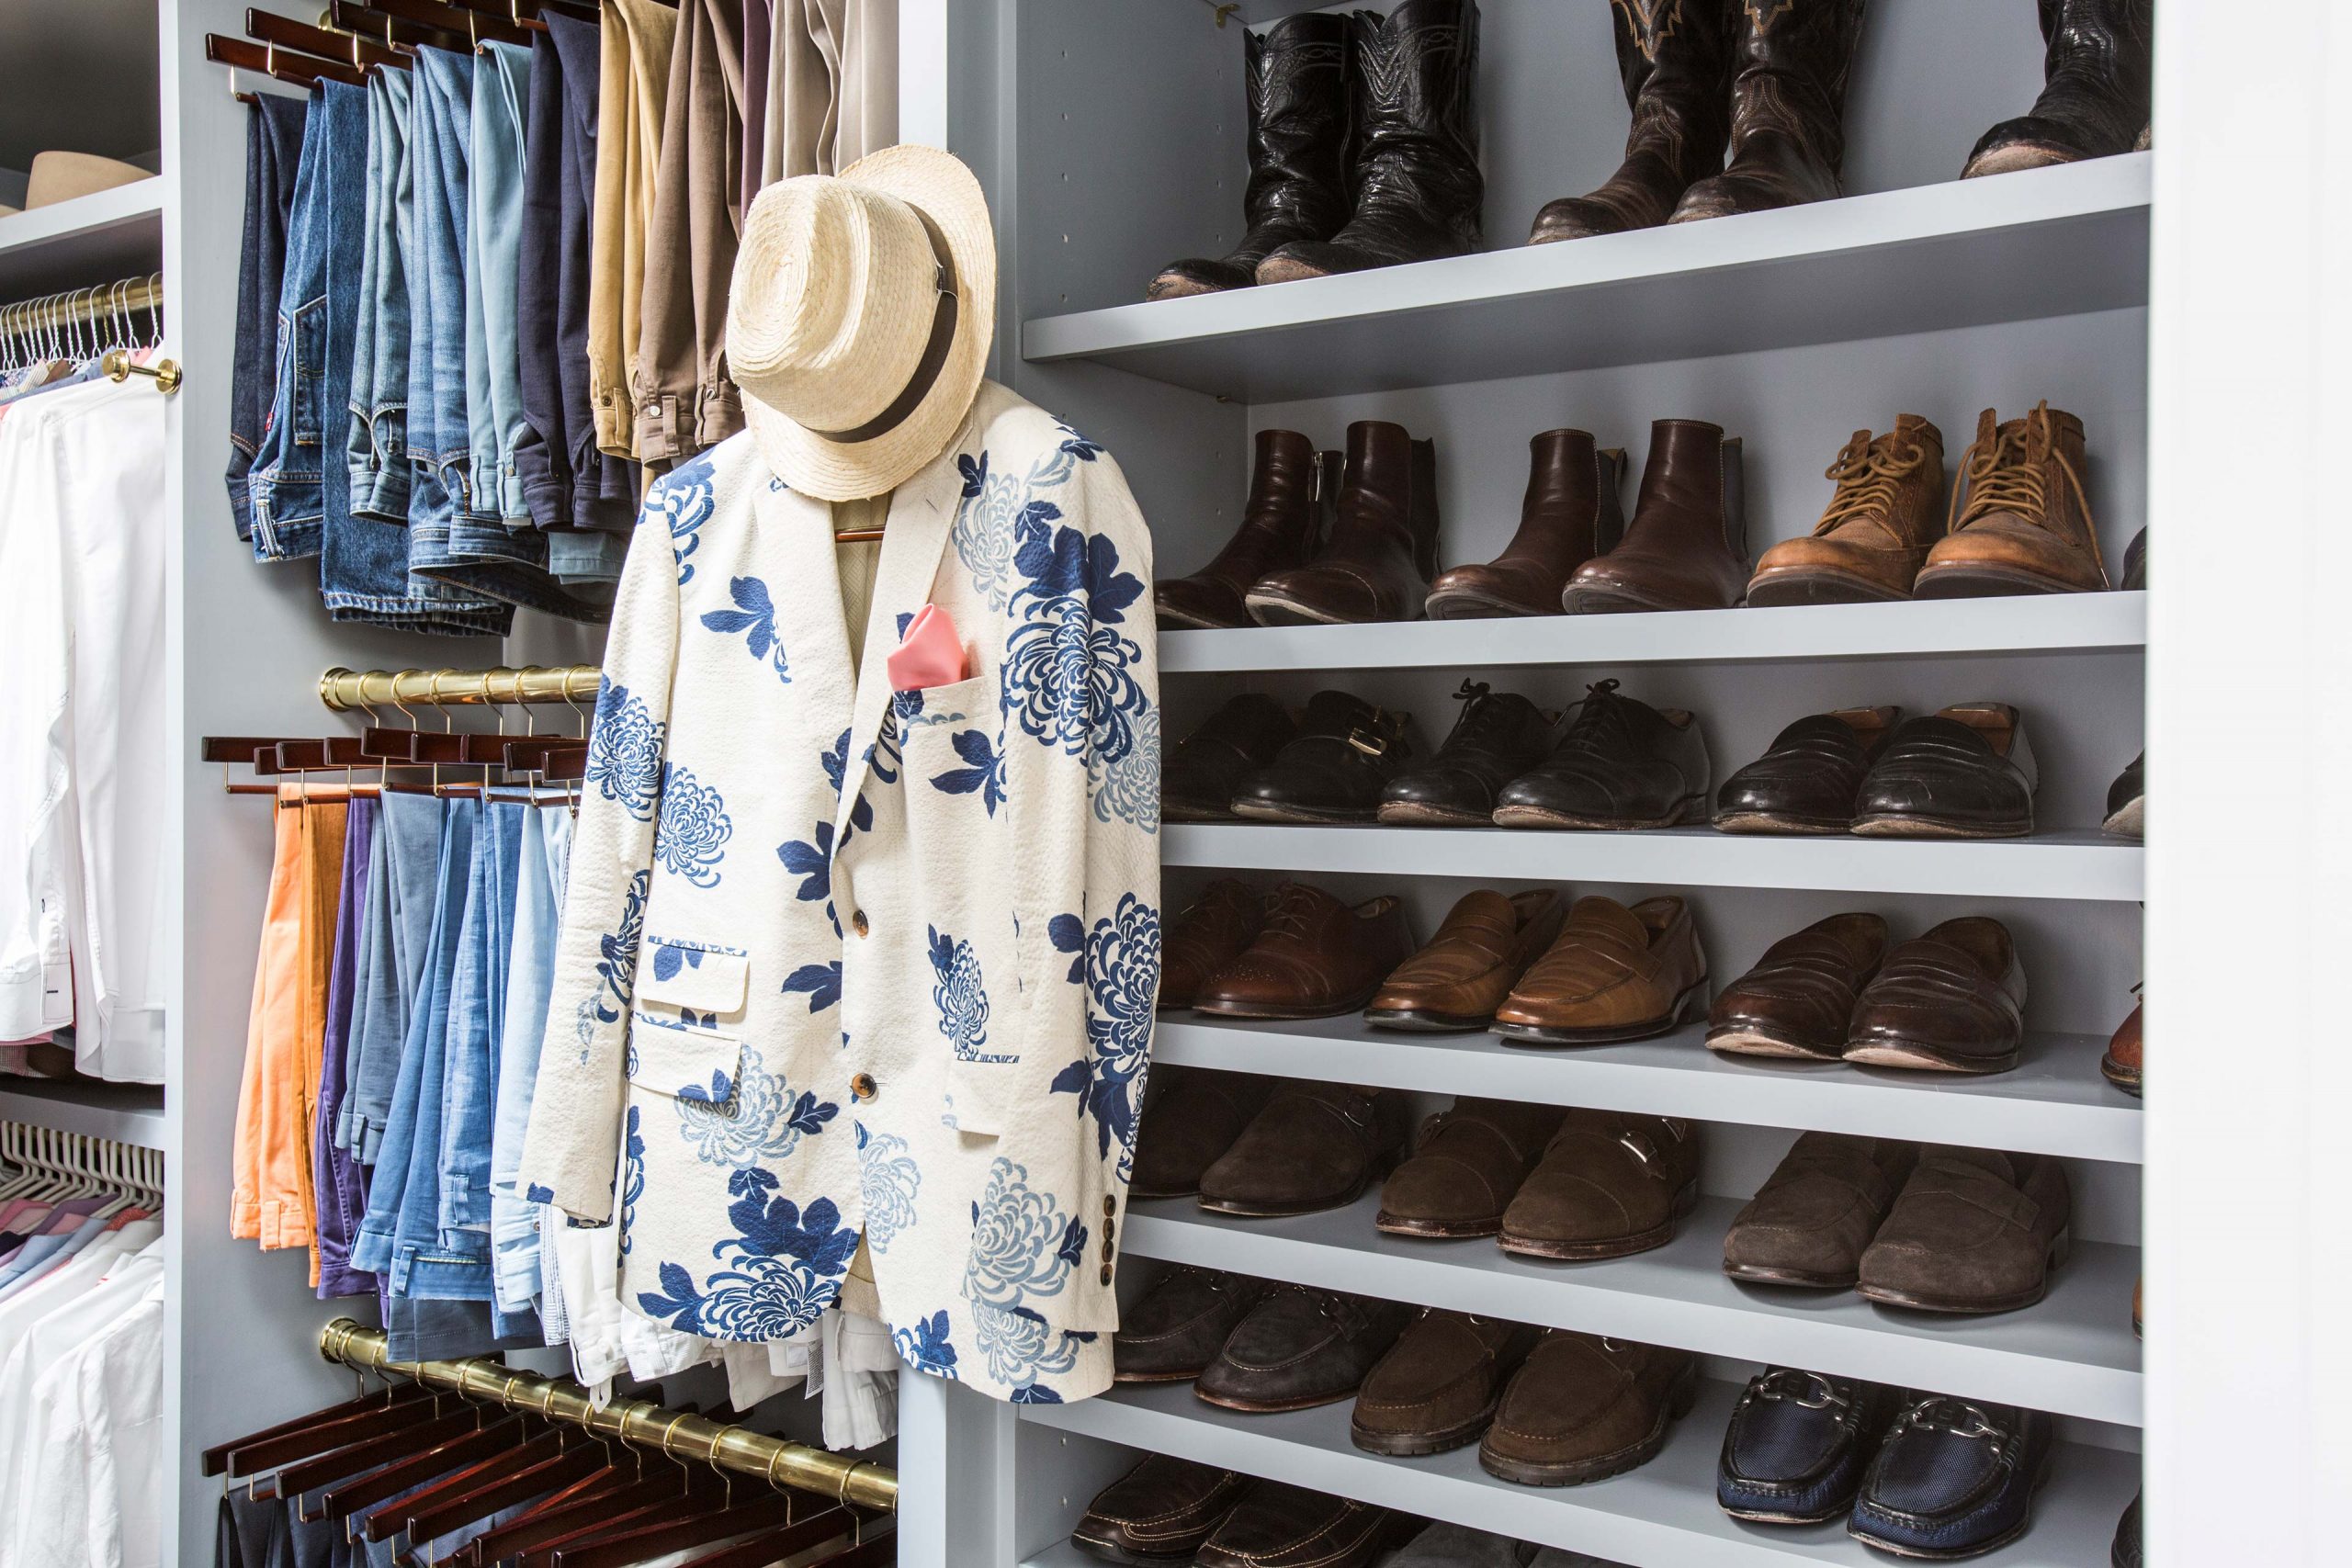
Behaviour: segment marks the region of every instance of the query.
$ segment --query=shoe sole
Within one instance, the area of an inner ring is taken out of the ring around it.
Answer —
[[[1256,280],[1259,287],[1327,276],[1333,275],[1290,259],[1270,257],[1259,265]]]
[[[1973,565],[1942,569],[1926,569],[1914,583],[1913,597],[1919,600],[2037,595],[2103,591],[2103,586],[2070,582],[2013,569]]]
[[[1562,614],[1556,606],[1533,608],[1519,605],[1505,600],[1463,591],[1430,595],[1424,605],[1427,617],[1435,620],[1503,618],[1532,618]]]
[[[2046,1455],[2030,1489],[2029,1503],[2018,1525],[1997,1538],[1957,1549],[1935,1549],[1917,1547],[1890,1541],[1868,1533],[1859,1523],[1849,1523],[1849,1536],[1866,1546],[1899,1557],[1919,1561],[1962,1561],[1984,1555],[2009,1545],[2023,1536],[2032,1522],[2035,1501],[2050,1477],[2052,1461]]]
[[[1122,1565],[1122,1568],[1188,1568],[1193,1560],[1191,1553],[1170,1555],[1148,1555],[1131,1551],[1110,1541],[1085,1534],[1083,1522],[1069,1537],[1072,1545],[1083,1553],[1097,1560]]]
[[[2033,831],[2030,818],[1996,822],[1964,821],[1909,814],[1883,814],[1855,818],[1849,831],[1863,837],[1961,840],[1983,840],[2027,837]]]
[[[2142,1068],[2124,1066],[2111,1056],[2103,1055],[2100,1064],[2101,1074],[2114,1086],[2137,1098],[2143,1095]]]
[[[1878,1304],[1925,1312],[1958,1315],[1983,1315],[2020,1310],[2038,1303],[2047,1295],[2050,1276],[2064,1264],[2071,1249],[2070,1231],[2063,1228],[2053,1240],[2046,1257],[2044,1275],[2032,1290],[1999,1298],[1981,1298],[1973,1300],[1919,1295],[1857,1282],[1857,1294]]]
[[[1136,1202],[1150,1202],[1197,1197],[1199,1189],[1195,1186],[1184,1189],[1148,1191],[1131,1185],[1128,1195],[1130,1204]]]
[[[1849,830],[1851,818],[1845,817],[1831,818],[1805,818],[1780,812],[1743,811],[1715,814],[1712,818],[1712,826],[1718,831],[1729,833],[1807,834],[1818,835],[1843,834]]]
[[[1475,827],[1492,826],[1491,813],[1417,803],[1392,802],[1380,805],[1375,818],[1383,824],[1402,826]]]
[[[1544,1487],[1555,1487],[1584,1483],[1623,1473],[1650,1461],[1662,1450],[1675,1422],[1689,1413],[1698,1397],[1697,1368],[1686,1368],[1670,1392],[1652,1432],[1637,1443],[1591,1460],[1553,1464],[1519,1461],[1494,1454],[1482,1443],[1478,1456],[1481,1466],[1490,1474],[1517,1484]]]
[[[1367,1008],[1363,1015],[1368,1023],[1379,1028],[1417,1032],[1467,1032],[1486,1030],[1493,1023],[1493,1014],[1487,1013],[1475,1017],[1448,1014],[1416,1009],[1387,1009]]]
[[[1500,1404],[1498,1393],[1480,1413],[1451,1428],[1427,1434],[1397,1434],[1368,1431],[1351,1419],[1350,1432],[1352,1445],[1364,1451],[1393,1457],[1422,1457],[1453,1450],[1477,1441],[1491,1426]]]
[[[1658,1019],[1630,1025],[1591,1029],[1577,1029],[1495,1021],[1488,1031],[1512,1044],[1533,1046],[1577,1046],[1623,1043],[1654,1038],[1669,1032],[1693,1020],[1693,1003],[1698,1016],[1704,1016],[1706,979],[1703,976],[1678,996],[1667,1014]]]
[[[1244,820],[1298,825],[1363,824],[1375,821],[1376,814],[1374,808],[1333,808],[1235,801],[1228,808],[1233,817]]]
[[[1967,1076],[1988,1076],[2014,1070],[2021,1060],[2021,1050],[2015,1050],[1996,1058],[1956,1058],[1924,1042],[1884,1041],[1860,1046],[1849,1046],[1842,1054],[1842,1060],[1851,1064],[1909,1070],[1943,1072]]]
[[[1210,1016],[1268,1021],[1305,1021],[1360,1012],[1377,992],[1377,982],[1349,997],[1313,1006],[1287,1007],[1270,1004],[1241,1004],[1223,1002],[1215,998],[1196,999],[1191,1010]]]
[[[1718,1507],[1726,1517],[1750,1523],[1793,1527],[1824,1524],[1847,1516],[1850,1510],[1852,1499],[1849,1499],[1836,1507],[1810,1516],[1737,1507],[1723,1503],[1719,1496]]]
[[[1518,806],[1499,807],[1490,818],[1497,827],[1619,831],[1665,829],[1707,818],[1706,800],[1703,795],[1686,796],[1668,815],[1651,818],[1600,818],[1557,812],[1535,807]]]
[[[2102,831],[2111,836],[2136,840],[2143,840],[2144,795],[2135,797],[2102,822]]]
[[[1785,571],[1750,581],[1745,600],[1748,607],[1792,607],[1839,604],[1908,602],[1910,593],[1890,590],[1864,578],[1826,569]]]
[[[1673,613],[1737,606],[1697,606],[1657,602],[1619,590],[1571,586],[1563,592],[1563,609],[1567,614]]]
[[[1821,1291],[1851,1291],[1858,1283],[1858,1275],[1851,1273],[1835,1277],[1754,1265],[1736,1265],[1725,1263],[1723,1272],[1729,1278],[1741,1282]]]
[[[1376,624],[1349,616],[1333,614],[1287,597],[1252,592],[1246,596],[1245,601],[1255,624],[1264,626]]]
[[[1234,820],[1236,816],[1227,803],[1184,802],[1163,798],[1160,811],[1163,821],[1178,823],[1197,822],[1225,822]]]
[[[1446,1222],[1401,1219],[1383,1210],[1375,1215],[1375,1228],[1382,1233],[1428,1240],[1450,1240],[1480,1238],[1498,1235],[1501,1228],[1500,1215],[1480,1222]]]
[[[1680,1221],[1695,1208],[1699,1188],[1695,1178],[1677,1191],[1666,1224],[1644,1232],[1600,1242],[1557,1242],[1513,1235],[1505,1229],[1498,1237],[1499,1247],[1510,1254],[1562,1261],[1595,1261],[1632,1256],[1664,1246],[1672,1239]]]
[[[1171,625],[1169,629],[1245,629],[1250,623],[1227,623],[1189,614],[1155,602],[1155,615],[1159,622]]]
[[[1842,1043],[1826,1046],[1803,1041],[1791,1036],[1750,1026],[1727,1025],[1709,1030],[1705,1043],[1710,1049],[1723,1054],[1822,1062],[1838,1062],[1843,1059]]]
[[[1357,1390],[1352,1388],[1335,1393],[1301,1397],[1280,1401],[1259,1401],[1216,1395],[1195,1385],[1196,1397],[1209,1404],[1247,1414],[1277,1414],[1316,1408],[1342,1402],[1352,1397]]]
[[[1121,1384],[1151,1384],[1191,1382],[1195,1380],[1205,1368],[1204,1367],[1183,1371],[1157,1372],[1145,1374],[1125,1372],[1114,1372],[1114,1382]]]

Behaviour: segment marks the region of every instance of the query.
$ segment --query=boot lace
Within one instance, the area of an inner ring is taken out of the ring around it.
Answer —
[[[1464,679],[1453,697],[1464,705],[1448,739],[1447,746],[1479,746],[1509,740],[1510,728],[1518,717],[1511,705],[1495,700],[1487,682]]]
[[[1871,442],[1868,431],[1858,431],[1824,474],[1837,485],[1830,502],[1814,531],[1815,536],[1826,536],[1849,521],[1867,522],[1899,545],[1904,543],[1887,520],[1896,506],[1898,484],[1923,466],[1925,449],[1914,443],[1898,455],[1891,436],[1883,450]]]
[[[1588,684],[1588,698],[1578,705],[1577,716],[1555,749],[1555,754],[1581,754],[1603,756],[1614,753],[1631,742],[1632,737],[1625,704],[1613,695],[1620,683],[1614,677]]]
[[[1308,934],[1310,919],[1318,905],[1314,890],[1299,884],[1287,884],[1277,889],[1263,922],[1265,931],[1287,936],[1303,939]]]
[[[1958,533],[1996,511],[2019,515],[2038,526],[2047,526],[2050,502],[2045,465],[2035,458],[2043,454],[2064,477],[2086,521],[2092,514],[2081,476],[2055,447],[2046,399],[2012,431],[1995,424],[1989,410],[1980,419],[1977,438],[1962,459],[1962,483],[1954,486],[1948,513],[1948,532]],[[2087,527],[2090,549],[2104,579],[2107,572],[2095,527]]]

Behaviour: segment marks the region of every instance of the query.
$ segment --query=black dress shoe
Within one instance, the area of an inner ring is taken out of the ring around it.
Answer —
[[[2136,533],[2126,547],[2123,572],[2120,586],[2123,591],[2143,591],[2147,588],[2146,532],[2144,527]]]
[[[1414,1315],[1412,1307],[1398,1303],[1292,1285],[1275,1289],[1240,1321],[1194,1385],[1202,1400],[1231,1409],[1258,1413],[1297,1410],[1352,1397],[1372,1368],[1392,1346]]]
[[[1423,755],[1407,713],[1380,709],[1347,693],[1329,689],[1309,698],[1302,732],[1281,750],[1271,763],[1244,776],[1235,787],[1230,805],[1233,814],[1252,819],[1285,823],[1361,822],[1374,820],[1386,784]]]
[[[2110,1551],[2111,1568],[2143,1568],[2141,1510],[2142,1497],[2136,1495],[2120,1517]]]
[[[1498,793],[1506,783],[1539,764],[1553,742],[1559,718],[1515,693],[1493,694],[1486,683],[1464,680],[1456,696],[1464,705],[1451,733],[1429,761],[1390,780],[1383,794],[1377,818],[1385,824],[1488,826]]]
[[[1622,829],[1668,827],[1705,812],[1710,768],[1705,744],[1691,714],[1679,710],[1659,710],[1618,694],[1618,682],[1613,678],[1591,684],[1561,740],[1540,766],[1504,786],[1492,820],[1506,827]]]
[[[1804,717],[1783,728],[1762,756],[1735,772],[1717,790],[1713,823],[1719,831],[1736,832],[1843,833],[1850,828],[1855,799],[1862,781],[1901,713],[1897,707],[1839,710]]]
[[[1748,1382],[1727,1427],[1717,1470],[1718,1506],[1731,1517],[1756,1523],[1807,1524],[1823,1522],[1848,1513],[1896,1404],[1894,1393],[1879,1385],[1789,1368],[1771,1368]]]
[[[1367,1504],[1322,1494],[1281,1483],[1263,1482],[1253,1487],[1195,1555],[1196,1568],[1364,1568],[1421,1528],[1421,1519]]]
[[[1287,709],[1274,698],[1258,694],[1241,694],[1227,701],[1174,748],[1164,761],[1162,776],[1162,819],[1175,822],[1231,820],[1230,802],[1242,777],[1271,763],[1283,747],[1297,736],[1298,727]]]
[[[1212,1361],[1232,1330],[1271,1289],[1265,1282],[1240,1275],[1187,1266],[1170,1269],[1123,1314],[1114,1341],[1115,1381],[1122,1382],[1184,1382],[1195,1378]]]
[[[1233,1472],[1155,1453],[1095,1495],[1069,1539],[1074,1546],[1088,1555],[1129,1568],[1182,1568],[1228,1517],[1256,1483]]]
[[[2031,1498],[2043,1478],[2052,1446],[2051,1418],[2038,1412],[1938,1397],[1920,1400],[1897,1416],[1867,1473],[1850,1516],[1849,1533],[1865,1544],[1904,1557],[1957,1561],[1993,1551],[2022,1536],[2030,1520]]]
[[[2031,832],[2038,771],[2017,708],[1989,701],[1947,707],[1935,715],[1905,721],[1894,731],[1858,791],[1852,831],[1870,836],[1979,839],[2025,836]]]
[[[2143,839],[2144,800],[2144,750],[2133,760],[2111,784],[2107,795],[2103,830],[2110,835],[2138,840]]]

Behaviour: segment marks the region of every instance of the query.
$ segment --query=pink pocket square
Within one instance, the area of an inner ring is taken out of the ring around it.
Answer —
[[[888,656],[887,668],[893,691],[912,691],[952,683],[966,678],[963,649],[950,616],[936,605],[928,604],[920,610],[906,629],[900,645]]]

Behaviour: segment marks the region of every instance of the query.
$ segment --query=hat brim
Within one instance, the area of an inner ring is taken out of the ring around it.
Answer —
[[[901,199],[922,212],[940,233],[955,268],[958,310],[947,355],[930,390],[900,423],[865,441],[844,443],[813,433],[744,389],[741,393],[746,423],[769,468],[794,491],[820,499],[840,501],[876,496],[895,490],[944,451],[962,423],[978,389],[994,332],[998,257],[986,197],[977,179],[960,161],[940,149],[909,143],[879,150],[843,169],[839,177]]]

